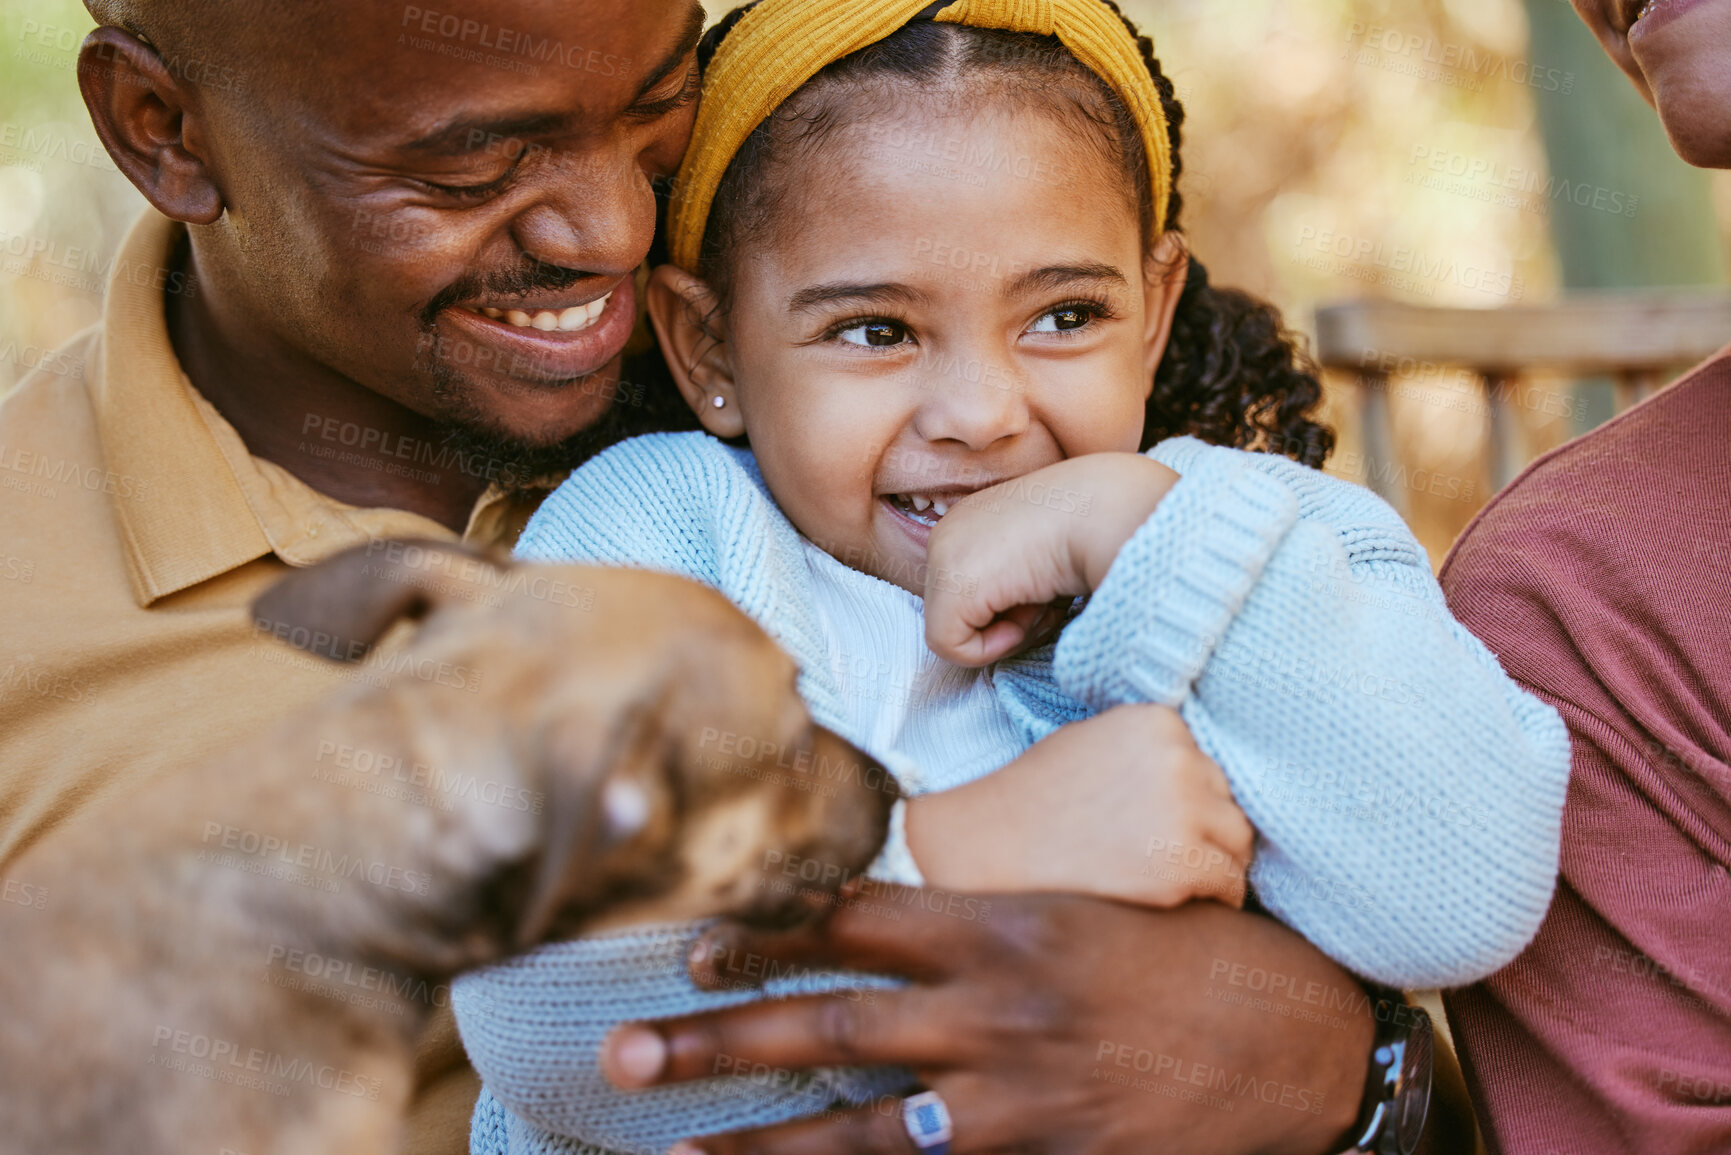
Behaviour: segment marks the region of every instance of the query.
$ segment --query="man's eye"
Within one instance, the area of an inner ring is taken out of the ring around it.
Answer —
[[[872,321],[840,331],[837,335],[844,341],[862,346],[885,347],[900,344],[908,338],[907,328],[900,323],[887,321]]]
[[[679,88],[664,97],[652,100],[646,99],[634,105],[626,114],[640,121],[649,121],[657,119],[694,103],[700,90],[700,74],[694,63],[685,73]]]
[[[509,166],[496,177],[483,183],[460,184],[439,182],[422,179],[419,183],[446,197],[468,201],[479,201],[501,194],[513,185],[522,172],[525,163],[529,162],[537,151],[546,151],[544,146],[528,146],[515,151],[509,158]]]
[[[483,200],[498,194],[510,183],[510,175],[498,180],[479,185],[450,185],[431,182],[421,182],[443,195],[461,200]]]
[[[1065,306],[1050,311],[1037,320],[1030,331],[1035,332],[1066,332],[1084,328],[1096,318],[1096,313],[1091,309],[1081,306]]]

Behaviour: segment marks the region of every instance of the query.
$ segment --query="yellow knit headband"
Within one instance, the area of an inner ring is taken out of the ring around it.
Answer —
[[[763,0],[728,33],[706,70],[702,103],[669,214],[670,256],[681,268],[696,271],[712,203],[722,177],[740,147],[758,125],[826,65],[890,36],[931,4],[929,0]],[[1168,126],[1162,102],[1133,37],[1117,16],[1098,0],[958,0],[934,16],[935,21],[1056,36],[1083,65],[1102,78],[1125,104],[1141,130],[1152,179],[1155,236],[1164,231],[1171,190]]]

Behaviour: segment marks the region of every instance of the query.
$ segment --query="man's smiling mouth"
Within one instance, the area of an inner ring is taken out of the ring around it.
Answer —
[[[636,296],[633,279],[626,277],[612,283],[592,284],[586,288],[547,288],[519,293],[482,289],[440,306],[437,323],[441,326],[426,348],[436,358],[484,372],[491,371],[536,384],[561,384],[590,376],[618,357],[627,344],[636,321]]]
[[[517,328],[530,328],[544,332],[576,332],[589,328],[601,317],[612,295],[612,291],[596,300],[560,309],[539,308],[531,310],[485,306],[466,308],[470,311]]]
[[[1669,5],[1672,0],[1624,0],[1625,15],[1631,29],[1637,24],[1659,10]]]

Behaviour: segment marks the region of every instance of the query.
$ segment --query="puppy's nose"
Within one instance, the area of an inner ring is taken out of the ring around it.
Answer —
[[[900,794],[895,778],[880,763],[831,731],[815,726],[797,761],[797,783],[784,778],[777,846],[767,857],[751,907],[740,916],[759,925],[794,926],[824,915],[835,908],[837,892],[848,883],[862,878],[886,839],[892,807]]]
[[[822,828],[827,834],[827,851],[847,869],[862,870],[875,857],[887,836],[890,814],[901,793],[895,778],[877,761],[835,733],[818,726],[812,741],[813,767],[820,781],[832,781],[835,788],[823,793],[824,811]]]

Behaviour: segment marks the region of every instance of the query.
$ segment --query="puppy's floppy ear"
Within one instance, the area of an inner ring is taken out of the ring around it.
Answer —
[[[347,550],[317,565],[294,572],[263,593],[253,604],[255,627],[304,650],[340,661],[359,661],[396,622],[404,618],[418,620],[443,605],[463,599],[462,594],[483,589],[508,563],[466,545],[426,540],[381,540]]]
[[[516,949],[523,950],[575,929],[610,897],[609,891],[622,886],[641,892],[675,884],[678,869],[661,850],[670,844],[676,831],[681,804],[666,768],[675,751],[663,724],[661,704],[641,703],[621,711],[615,724],[605,731],[587,711],[574,711],[553,723],[554,730],[545,740],[547,807],[541,859],[532,872],[529,895],[516,935]],[[636,863],[616,863],[624,869],[604,870],[604,860],[629,842],[641,842],[641,852],[630,856]]]

